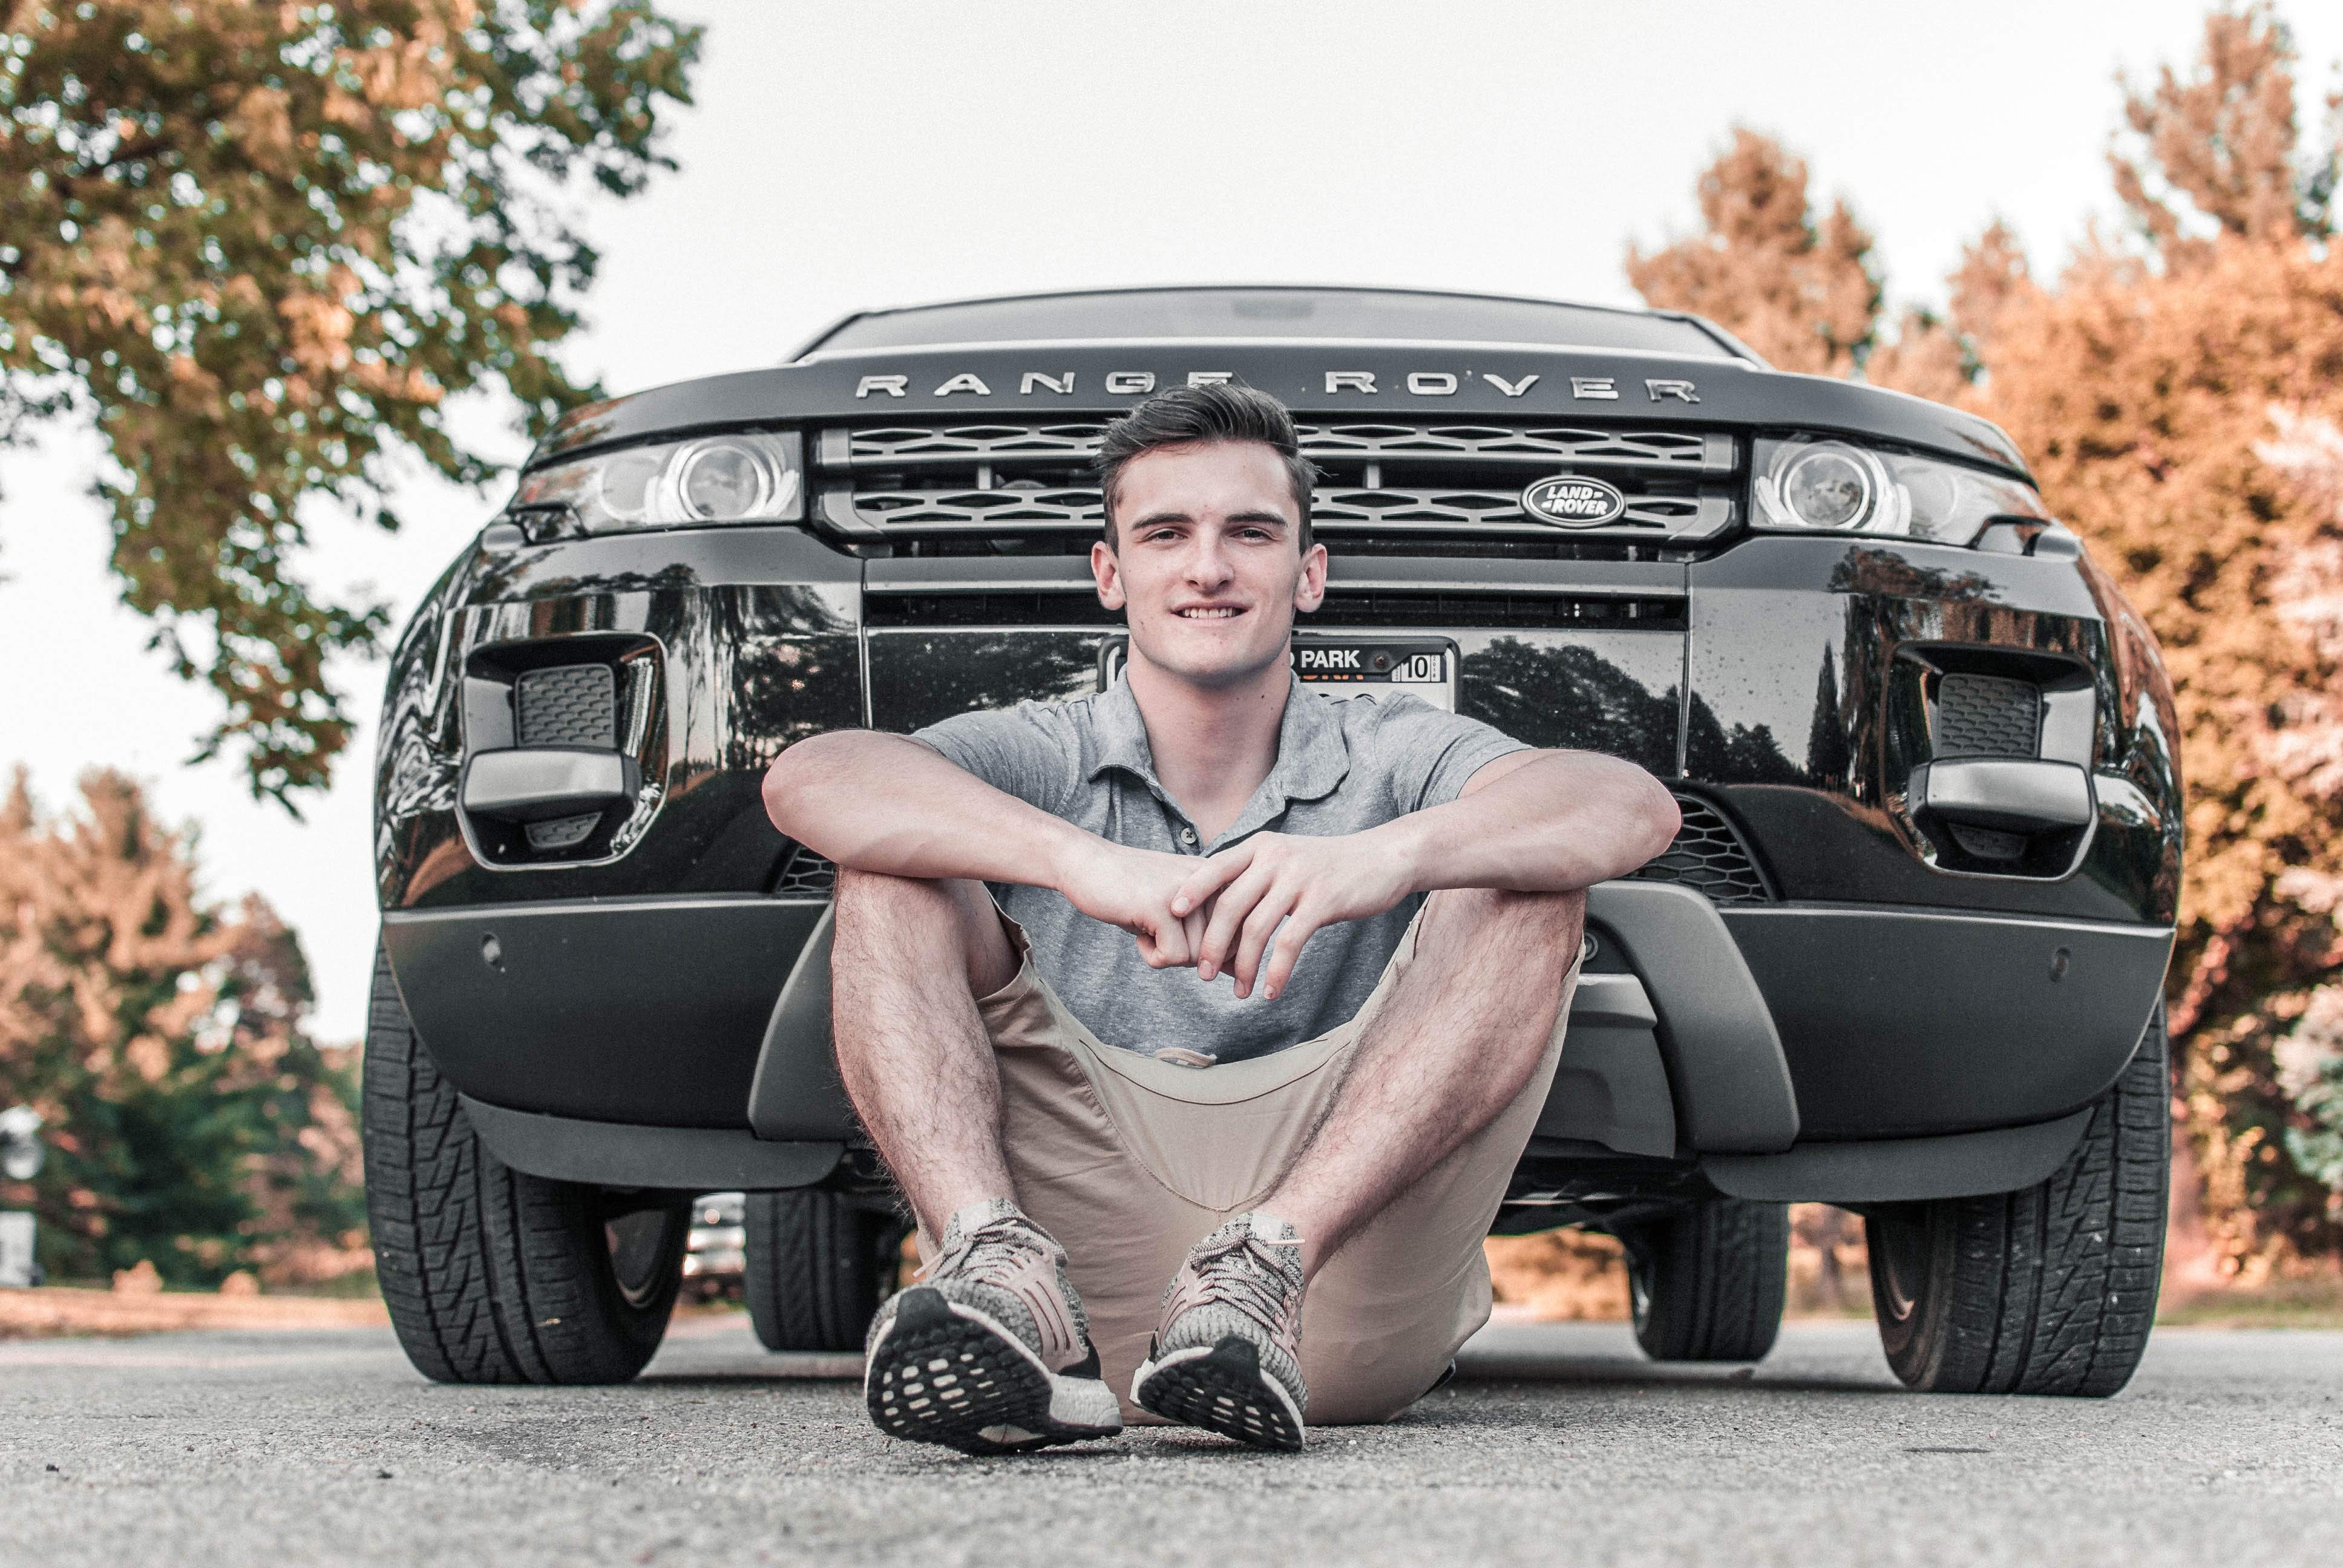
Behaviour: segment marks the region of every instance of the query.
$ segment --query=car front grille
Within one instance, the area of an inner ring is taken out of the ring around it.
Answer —
[[[1401,539],[1415,554],[1513,540],[1533,549],[1571,545],[1598,555],[1696,546],[1722,536],[1738,521],[1741,464],[1738,443],[1726,432],[1560,425],[1408,424],[1301,423],[1301,447],[1323,476],[1313,498],[1313,525],[1337,553],[1350,541]],[[907,553],[964,553],[969,548],[1084,548],[1101,524],[1101,498],[1089,467],[1104,426],[1092,422],[1053,424],[896,425],[823,429],[814,444],[818,519],[840,535],[895,539]],[[1565,473],[1602,478],[1626,498],[1622,517],[1597,528],[1563,528],[1528,513],[1520,498],[1532,481]]]
[[[1730,906],[1773,902],[1773,897],[1750,852],[1733,825],[1704,799],[1679,792],[1674,796],[1681,814],[1681,827],[1668,849],[1631,874],[1634,879],[1669,881],[1698,890],[1720,905]]]
[[[1631,874],[1630,879],[1666,881],[1691,888],[1724,906],[1771,903],[1775,900],[1737,830],[1707,800],[1680,792],[1675,797],[1682,818],[1681,829],[1668,849]],[[835,886],[836,866],[806,848],[793,849],[773,889],[774,895],[787,897],[829,897]]]

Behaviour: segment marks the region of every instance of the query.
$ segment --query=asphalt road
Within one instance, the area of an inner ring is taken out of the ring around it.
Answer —
[[[0,1343],[0,1563],[31,1565],[288,1563],[537,1564],[593,1563],[2332,1563],[2343,1498],[2343,1333],[2165,1331],[2130,1389],[2111,1402],[1917,1397],[1896,1387],[1865,1324],[1795,1324],[1755,1372],[1652,1367],[1614,1325],[1496,1327],[1469,1346],[1463,1376],[1394,1426],[1315,1432],[1302,1456],[1252,1454],[1195,1432],[1153,1430],[1041,1457],[976,1462],[883,1440],[863,1418],[850,1359],[767,1357],[739,1318],[682,1323],[640,1383],[613,1390],[463,1389],[430,1386],[409,1370],[386,1331]]]

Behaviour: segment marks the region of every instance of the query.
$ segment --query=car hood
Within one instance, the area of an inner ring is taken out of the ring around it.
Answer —
[[[1562,422],[1593,419],[1766,429],[1794,428],[1884,440],[2026,475],[2016,444],[1992,422],[1921,398],[1848,381],[1772,370],[1747,361],[1618,350],[1482,343],[1178,338],[1102,342],[1042,342],[878,349],[811,357],[791,365],[680,382],[583,407],[565,416],[531,457],[531,466],[605,446],[711,428],[809,420],[1021,422],[1093,419],[1121,413],[1148,392],[1202,380],[1232,380],[1274,394],[1306,420]]]

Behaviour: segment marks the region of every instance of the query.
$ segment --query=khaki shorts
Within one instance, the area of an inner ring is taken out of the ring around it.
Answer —
[[[1130,1383],[1157,1326],[1162,1293],[1192,1243],[1268,1192],[1323,1114],[1363,1033],[1413,958],[1421,911],[1358,1015],[1332,1031],[1265,1057],[1196,1070],[1103,1045],[1072,1017],[1035,972],[1021,927],[1001,916],[1021,963],[1014,980],[977,1004],[996,1051],[1002,1091],[1002,1141],[1021,1207],[1065,1247],[1109,1384],[1123,1398],[1126,1421],[1155,1421],[1128,1402]],[[1393,1419],[1440,1381],[1457,1348],[1488,1320],[1493,1297],[1483,1243],[1544,1101],[1560,1056],[1577,966],[1564,980],[1561,1010],[1540,1066],[1514,1101],[1359,1231],[1315,1278],[1305,1299],[1301,1350],[1312,1424],[1376,1422]]]

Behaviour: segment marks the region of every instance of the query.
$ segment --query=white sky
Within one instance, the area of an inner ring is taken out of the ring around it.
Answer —
[[[1845,193],[1876,236],[1893,303],[1936,297],[1963,241],[1996,214],[2015,225],[2041,268],[2111,209],[2103,152],[2117,118],[2116,71],[2191,58],[2204,6],[2196,0],[1966,0],[1957,7],[1877,4],[1561,4],[933,5],[712,0],[670,7],[710,25],[696,96],[669,145],[681,166],[635,203],[588,209],[606,266],[572,362],[620,391],[773,361],[833,317],[858,307],[1028,288],[1189,281],[1393,283],[1634,303],[1619,265],[1626,241],[1660,242],[1693,225],[1693,180],[1737,120],[1778,134],[1811,161],[1818,194]],[[371,723],[384,673],[377,663],[343,670],[370,725],[305,825],[247,798],[231,763],[185,764],[213,713],[207,695],[171,679],[108,581],[104,514],[85,493],[100,452],[89,432],[54,429],[35,450],[0,453],[0,667],[15,672],[0,716],[0,764],[25,762],[45,803],[62,807],[80,769],[105,762],[145,777],[167,817],[200,823],[206,886],[222,898],[258,888],[302,933],[317,973],[324,1035],[359,1035],[376,921],[368,866]],[[410,531],[394,539],[337,523],[317,528],[310,570],[326,585],[376,584],[406,611],[499,500],[417,479],[401,497]],[[2288,0],[2315,108],[2343,51],[2343,8]]]

